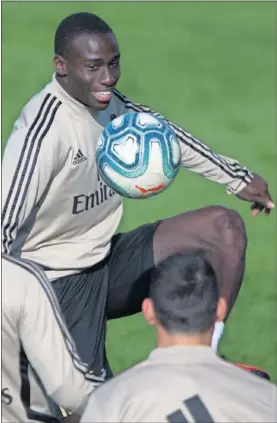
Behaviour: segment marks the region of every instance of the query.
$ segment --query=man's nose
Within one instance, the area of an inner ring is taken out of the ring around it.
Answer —
[[[116,81],[117,78],[116,77],[108,67],[107,67],[103,69],[103,71],[101,79],[101,83],[106,86],[109,87],[114,85]]]

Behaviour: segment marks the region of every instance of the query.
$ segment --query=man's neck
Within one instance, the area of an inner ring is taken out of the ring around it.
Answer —
[[[66,78],[55,73],[55,79],[60,86],[66,93],[72,99],[80,104],[80,106],[83,106],[87,108],[91,108],[89,106],[83,103],[76,98],[74,96],[68,89],[66,82]]]
[[[192,345],[196,346],[198,345],[211,346],[212,329],[204,333],[198,334],[169,333],[162,329],[162,330],[157,329],[157,348],[164,348],[172,346],[187,346]]]
[[[84,118],[86,117],[90,120],[92,116],[93,116],[96,120],[99,112],[85,105],[78,100],[73,97],[67,90],[64,83],[63,78],[59,77],[55,74],[54,74],[52,78],[52,83],[54,84],[55,88],[61,96],[61,98],[65,100],[68,104],[70,104],[74,111]]]

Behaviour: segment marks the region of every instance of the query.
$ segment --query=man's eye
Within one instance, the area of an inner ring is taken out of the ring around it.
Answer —
[[[99,69],[99,65],[88,65],[88,69],[94,71],[98,70]]]
[[[110,67],[114,67],[112,68],[119,66],[119,61],[114,61],[116,62],[112,62],[110,65]]]

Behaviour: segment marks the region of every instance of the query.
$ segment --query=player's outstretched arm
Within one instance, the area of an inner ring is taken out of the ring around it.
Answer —
[[[25,296],[23,300],[23,305],[22,316],[19,329],[21,341],[26,358],[39,377],[48,395],[54,400],[57,405],[70,412],[76,413],[80,416],[87,402],[89,395],[94,388],[103,382],[103,375],[96,375],[92,371],[88,372],[86,366],[81,360],[78,355],[73,341],[65,325],[57,300],[50,284],[44,275],[37,267],[32,264],[27,262],[25,266],[30,273],[29,283],[26,283]]]
[[[49,104],[45,103],[46,112],[40,110],[35,118],[28,120],[23,113],[15,124],[12,132],[7,142],[2,161],[2,176],[4,182],[2,186],[2,253],[10,254],[13,241],[16,237],[19,228],[30,218],[30,226],[32,223],[32,217],[35,218],[36,212],[35,208],[45,193],[54,177],[60,156],[61,152],[61,145],[56,127],[56,117],[59,110],[60,102],[57,100],[54,101],[50,99]]]
[[[115,89],[115,96],[119,104],[119,112],[122,114],[130,111],[151,113],[158,117],[165,119],[179,140],[182,154],[182,165],[186,168],[197,173],[206,178],[218,183],[226,185],[228,193],[237,195],[237,197],[246,201],[252,202],[253,215],[256,215],[265,208],[265,214],[269,214],[270,209],[274,207],[271,196],[268,191],[267,182],[259,176],[251,173],[247,167],[242,167],[238,161],[220,154],[215,153],[205,144],[185,130],[163,116],[159,113],[154,111],[147,106],[134,102]]]

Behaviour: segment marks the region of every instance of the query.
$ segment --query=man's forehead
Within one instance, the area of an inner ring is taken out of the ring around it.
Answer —
[[[100,58],[104,56],[113,56],[119,54],[119,47],[116,39],[112,31],[107,33],[103,33],[81,34],[74,37],[71,41],[69,50],[71,50],[71,53],[76,54],[79,56]]]

